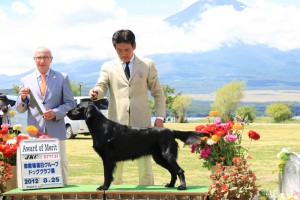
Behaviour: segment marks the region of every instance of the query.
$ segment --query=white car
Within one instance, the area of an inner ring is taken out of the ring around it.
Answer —
[[[69,119],[66,115],[65,119],[66,131],[66,135],[67,139],[74,139],[78,134],[89,135],[90,135],[90,133],[87,126],[85,122],[85,120],[73,120]],[[94,103],[105,117],[108,117],[108,99],[106,98],[104,98],[97,101],[94,101]],[[93,101],[87,96],[77,96],[79,97],[75,97],[74,96],[76,105],[82,102]]]

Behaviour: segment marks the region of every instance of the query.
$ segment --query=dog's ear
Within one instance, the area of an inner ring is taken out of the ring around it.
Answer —
[[[86,119],[89,119],[94,115],[96,114],[94,113],[95,111],[93,104],[88,104],[86,110],[85,115]]]

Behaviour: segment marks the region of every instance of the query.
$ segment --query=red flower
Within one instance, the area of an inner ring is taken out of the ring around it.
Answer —
[[[256,140],[260,139],[260,135],[256,132],[252,130],[251,129],[248,133],[249,138]]]
[[[222,186],[221,190],[224,191],[225,191],[229,188],[225,185],[222,185]]]

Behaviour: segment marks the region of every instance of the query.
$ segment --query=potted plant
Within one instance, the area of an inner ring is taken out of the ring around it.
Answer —
[[[239,157],[234,157],[232,160],[232,166],[225,167],[223,162],[217,163],[215,173],[210,176],[213,181],[212,185],[210,185],[208,193],[211,199],[231,199],[229,200],[241,199],[239,200],[249,199],[249,200],[254,198],[254,196],[258,194],[258,187],[256,184],[256,177],[253,171],[249,168],[250,164],[248,163],[246,159]]]

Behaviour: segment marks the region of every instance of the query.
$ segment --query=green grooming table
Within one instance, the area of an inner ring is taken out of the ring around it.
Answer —
[[[103,191],[97,191],[96,189],[100,185],[66,185],[65,187],[59,188],[36,189],[34,190],[22,190],[18,188],[5,192],[4,195],[6,197],[13,197],[36,196],[41,196],[62,195],[60,196],[67,195],[98,195],[96,196],[102,195],[102,199],[106,199],[106,195],[133,195],[164,196],[170,196],[168,195],[177,196],[197,196],[206,197],[208,190],[208,186],[187,186],[187,190],[177,190],[177,188],[167,188],[163,186],[159,185],[154,186],[140,185],[111,185],[109,190]],[[92,199],[92,196],[89,197]]]

